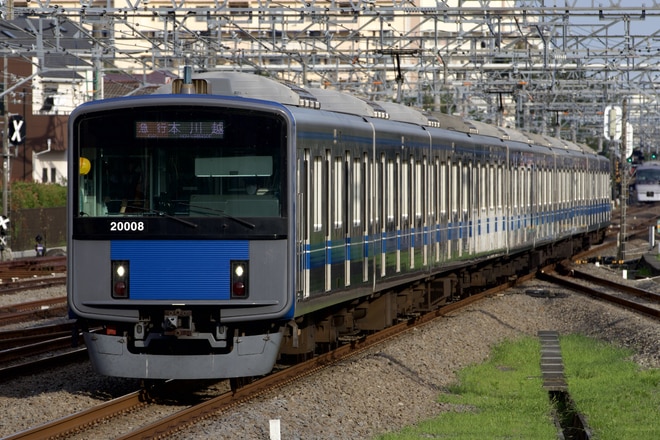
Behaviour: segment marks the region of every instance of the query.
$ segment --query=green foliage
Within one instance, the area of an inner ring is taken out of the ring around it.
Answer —
[[[566,374],[570,393],[580,412],[587,415],[589,426],[601,440],[625,440],[656,439],[660,438],[660,426],[657,422],[658,409],[660,405],[660,370],[652,368],[641,368],[631,360],[633,350],[616,347],[579,335],[569,335],[560,338]]]
[[[67,187],[59,185],[28,182],[19,182],[12,182],[10,200],[11,202],[10,211],[17,211],[22,209],[60,207],[66,206],[67,194]]]

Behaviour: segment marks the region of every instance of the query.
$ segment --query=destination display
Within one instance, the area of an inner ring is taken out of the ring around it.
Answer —
[[[193,138],[200,139],[220,139],[224,138],[224,121],[136,121],[135,126],[136,139],[189,139]]]

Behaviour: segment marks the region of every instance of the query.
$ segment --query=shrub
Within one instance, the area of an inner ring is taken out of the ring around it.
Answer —
[[[11,201],[10,211],[17,211],[22,209],[35,208],[41,208],[62,207],[66,206],[67,194],[67,188],[60,185],[18,181],[11,184],[10,202]]]

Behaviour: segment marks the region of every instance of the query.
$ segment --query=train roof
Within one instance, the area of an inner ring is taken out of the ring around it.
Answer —
[[[414,108],[391,102],[372,101],[334,90],[315,88],[305,88],[293,84],[280,82],[264,76],[249,73],[224,71],[198,73],[193,76],[191,85],[186,86],[180,78],[172,82],[172,93],[197,93],[236,96],[273,101],[286,105],[314,108],[366,117],[386,119],[451,130],[468,134],[479,134],[502,140],[509,140],[546,147],[557,150],[577,151],[587,154],[596,152],[572,142],[557,138],[492,125],[455,116],[433,112],[424,112]]]
[[[658,161],[649,161],[647,162],[642,163],[644,164],[637,165],[636,169],[638,170],[643,169],[651,169],[660,168],[660,162]]]

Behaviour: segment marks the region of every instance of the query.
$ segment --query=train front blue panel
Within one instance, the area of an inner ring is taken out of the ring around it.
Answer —
[[[229,280],[230,260],[247,260],[249,256],[249,241],[213,241],[181,240],[163,241],[138,240],[134,241],[111,241],[111,259],[116,260],[130,260],[130,300],[167,300],[176,301],[199,300],[229,300]]]

